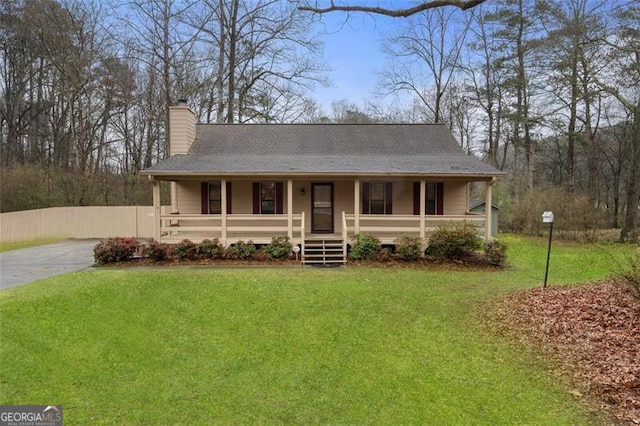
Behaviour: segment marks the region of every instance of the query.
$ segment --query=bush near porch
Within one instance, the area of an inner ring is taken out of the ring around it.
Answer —
[[[428,256],[424,257],[424,243],[420,238],[404,235],[396,238],[394,249],[383,248],[379,239],[372,235],[364,233],[356,234],[350,246],[348,260],[356,262],[374,262],[382,264],[389,264],[393,262],[413,263],[422,265],[435,261],[439,263],[453,261],[457,264],[466,263],[475,266],[503,267],[506,263],[506,245],[495,241],[483,245],[475,227],[467,225],[447,225],[439,227],[432,235],[426,250]],[[97,265],[130,261],[136,259],[146,259],[153,262],[172,261],[188,262],[195,261],[217,262],[226,260],[239,261],[266,261],[273,262],[294,260],[293,246],[288,237],[273,237],[271,243],[258,248],[252,241],[238,241],[226,249],[217,239],[195,243],[186,239],[176,244],[171,245],[152,240],[145,244],[141,244],[133,238],[115,238],[100,242],[94,249],[94,257]],[[478,252],[479,248],[484,248],[484,252]]]

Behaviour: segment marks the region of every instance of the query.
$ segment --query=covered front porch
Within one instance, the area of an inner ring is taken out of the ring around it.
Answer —
[[[365,233],[378,237],[383,244],[393,244],[395,239],[402,235],[417,236],[426,241],[430,233],[445,222],[466,222],[475,225],[485,239],[491,239],[491,208],[484,216],[468,212],[468,184],[473,181],[486,181],[485,197],[487,205],[491,205],[493,178],[472,180],[457,178],[410,176],[399,177],[381,176],[368,176],[328,178],[319,176],[288,177],[284,176],[222,176],[166,177],[161,179],[171,182],[171,213],[163,214],[160,207],[160,178],[156,175],[153,179],[154,235],[156,240],[172,243],[185,239],[196,241],[217,238],[225,247],[241,240],[252,241],[256,244],[268,244],[273,237],[288,236],[294,245],[300,245],[304,253],[305,243],[316,240],[339,240],[345,252],[354,234]]]

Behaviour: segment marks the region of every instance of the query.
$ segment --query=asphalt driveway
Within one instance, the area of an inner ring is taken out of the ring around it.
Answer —
[[[94,264],[93,249],[100,240],[67,240],[60,242],[1,253],[0,254],[0,290],[14,287],[42,279],[69,272],[78,271],[89,267]]]

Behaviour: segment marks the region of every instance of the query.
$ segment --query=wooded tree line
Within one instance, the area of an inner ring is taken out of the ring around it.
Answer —
[[[69,204],[150,203],[150,189],[136,173],[167,156],[168,109],[177,99],[187,99],[202,122],[446,122],[467,151],[510,173],[496,197],[514,212],[527,206],[532,196],[553,187],[565,191],[568,206],[584,199],[589,213],[606,221],[592,226],[623,227],[623,239],[637,238],[640,183],[640,5],[631,0],[488,0],[464,11],[453,7],[431,8],[394,22],[394,32],[384,35],[384,47],[391,61],[379,71],[379,93],[403,99],[399,104],[354,106],[347,100],[335,102],[330,112],[321,109],[312,89],[328,82],[322,57],[321,21],[324,15],[301,9],[312,2],[271,0],[140,0],[103,2],[95,0],[20,0],[0,2],[0,138],[2,182],[1,211]],[[514,229],[525,227],[513,221]]]

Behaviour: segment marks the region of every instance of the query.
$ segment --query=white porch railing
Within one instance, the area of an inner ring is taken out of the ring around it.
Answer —
[[[478,227],[478,232],[481,236],[485,236],[486,216],[484,215],[469,214],[461,215],[425,216],[425,225],[422,233],[420,224],[421,220],[419,215],[359,215],[358,226],[356,230],[356,218],[354,214],[345,214],[343,211],[343,226],[342,233],[344,241],[348,241],[357,233],[366,233],[371,234],[379,238],[382,243],[390,244],[398,237],[402,235],[422,236],[426,238],[441,225],[447,223],[468,223]]]
[[[291,215],[291,221],[289,215],[264,215],[242,214],[219,215],[203,214],[161,214],[161,240],[167,242],[173,242],[185,239],[190,239],[195,241],[218,238],[223,245],[231,244],[241,239],[246,241],[251,240],[256,243],[269,243],[272,237],[288,236],[294,244],[299,243],[295,235],[300,235],[301,241],[304,241],[305,228],[304,223],[304,213]]]
[[[262,244],[270,243],[272,237],[288,236],[293,244],[300,244],[303,251],[306,233],[304,213],[288,215],[259,215],[247,214],[213,215],[191,214],[161,214],[161,240],[167,242],[177,242],[185,238],[195,241],[218,238],[222,244],[228,245],[240,240],[251,240],[255,243]],[[421,232],[421,218],[417,215],[359,215],[356,228],[356,215],[342,212],[341,223],[341,236],[344,243],[344,250],[346,255],[347,244],[357,232],[367,233],[378,237],[382,243],[390,244],[401,235],[421,236],[428,239],[429,234],[442,224],[452,222],[457,223],[465,222],[478,226],[478,234],[485,236],[486,216],[473,214],[438,216],[424,216],[424,227]]]

